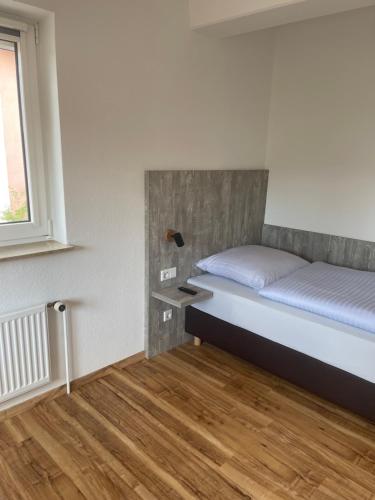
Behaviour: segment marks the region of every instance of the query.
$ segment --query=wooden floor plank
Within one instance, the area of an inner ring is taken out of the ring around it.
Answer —
[[[71,429],[68,436],[67,431],[59,420],[52,419],[50,410],[43,406],[35,409],[19,417],[26,428],[41,444],[41,445],[54,460],[58,462],[64,473],[73,481],[84,496],[95,500],[106,499],[110,500],[111,498],[118,499],[123,498],[123,492],[111,480],[107,474],[103,473],[98,463],[101,457],[87,456],[87,451],[82,443],[76,437]]]
[[[130,403],[133,408],[137,410],[138,418],[144,421],[147,427],[146,431],[157,437],[167,448],[172,455],[178,449],[184,460],[189,457],[190,466],[194,466],[195,470],[193,474],[189,471],[187,475],[187,479],[197,481],[199,487],[206,482],[205,492],[211,490],[211,495],[220,498],[244,498],[243,492],[239,491],[236,483],[230,480],[223,480],[219,473],[220,467],[216,461],[209,456],[205,454],[205,449],[201,445],[201,441],[198,442],[194,439],[182,439],[176,430],[171,431],[162,421],[154,418],[154,409],[151,414],[139,405],[139,400],[129,398],[128,392],[124,392],[124,387],[119,386],[115,377],[107,377],[102,383],[125,401]]]
[[[85,446],[91,449],[91,453],[101,457],[113,470],[119,477],[123,479],[128,486],[127,495],[130,498],[137,497],[130,492],[136,489],[140,484],[134,475],[129,471],[124,463],[117,458],[110,445],[112,437],[112,442],[117,439],[113,436],[109,437],[107,432],[107,438],[103,444],[98,438],[101,434],[98,429],[98,424],[95,420],[90,422],[94,424],[95,432],[90,433],[87,418],[84,417],[80,408],[70,399],[66,398],[55,401],[51,405],[54,411],[78,433],[81,441],[85,443]]]
[[[4,488],[4,482],[11,486],[12,492],[16,498],[51,498],[49,499],[61,498],[60,491],[64,491],[69,492],[71,498],[83,499],[83,496],[73,483],[44,449],[38,441],[27,432],[17,417],[4,423],[0,432],[3,436],[2,445],[0,452],[0,475]],[[7,427],[7,446],[4,445],[4,426]]]
[[[202,461],[197,461],[191,453],[185,454],[170,438],[167,434],[161,435],[157,427],[149,423],[139,411],[122,399],[109,389],[109,384],[105,385],[99,383],[81,388],[80,393],[92,406],[94,405],[103,416],[123,433],[126,432],[133,444],[141,453],[148,456],[157,466],[165,471],[178,483],[177,491],[189,496],[196,498],[199,488],[203,488],[209,498],[242,498],[244,497],[213,471],[208,469]]]
[[[257,500],[375,500],[375,425],[226,353],[208,345],[198,347],[188,344],[151,360],[119,364],[77,385],[71,396],[55,394],[53,398],[26,405],[23,412],[0,414],[0,500],[111,499],[137,500],[178,499],[198,499],[231,500],[247,498]]]
[[[124,444],[123,440],[118,438],[117,431],[113,432],[110,425],[107,424],[104,418],[99,414],[99,419],[94,408],[89,405],[76,394],[70,398],[62,398],[56,401],[59,406],[77,422],[82,426],[89,435],[103,446],[111,456],[110,461],[113,465],[112,457],[116,457],[117,467],[121,467],[125,471],[121,475],[128,484],[133,484],[134,489],[138,495],[144,497],[138,492],[140,491],[144,494],[153,495],[158,499],[163,492],[170,491],[166,485],[149,469],[145,463]],[[140,490],[139,486],[144,486]]]
[[[202,400],[197,404],[198,396],[195,397],[194,406],[192,402],[194,394],[189,392],[188,387],[189,383],[185,381],[184,393],[181,393],[181,387],[176,386],[181,382],[175,381],[173,399],[167,393],[162,396],[192,418],[200,419],[202,425],[208,428],[223,440],[226,446],[232,449],[234,454],[241,455],[241,460],[245,461],[245,452],[251,453],[252,465],[248,471],[249,477],[253,472],[253,478],[264,483],[275,483],[279,488],[291,491],[289,487],[295,480],[299,479],[299,489],[309,471],[301,460],[293,461],[289,459],[293,466],[288,465],[287,449],[283,453],[271,452],[272,444],[260,439],[261,433],[250,433],[246,436],[242,432],[244,428],[248,428],[248,423],[245,416],[241,422],[238,417],[234,420],[227,415],[227,411],[224,406],[221,412],[219,408],[212,408],[212,404]],[[320,478],[316,473],[315,483],[312,487],[318,487]],[[176,375],[172,373],[172,380],[176,380]],[[163,373],[163,377],[168,377],[168,373]],[[268,450],[264,453],[264,448],[268,445]],[[241,434],[242,440],[237,439]],[[181,395],[178,399],[175,394]],[[209,389],[204,394],[209,394]],[[309,482],[313,482],[312,477]]]
[[[363,441],[361,436],[346,433],[344,427],[339,427],[323,417],[320,422],[319,412],[313,413],[291,400],[287,400],[276,391],[267,392],[264,396],[260,395],[258,386],[253,392],[253,382],[248,379],[244,381],[242,376],[237,377],[244,383],[239,384],[231,380],[231,396],[233,392],[233,387],[237,387],[241,401],[251,401],[255,407],[261,401],[269,400],[275,421],[279,413],[282,424],[298,432],[300,428],[305,436],[305,446],[310,442],[314,444],[320,443],[320,455],[314,457],[327,465],[324,458],[327,453],[333,452],[337,462],[337,453],[343,458],[342,466],[348,472],[354,469],[350,466],[354,461],[357,466],[355,473],[349,475],[349,479],[358,475],[371,491],[375,487],[373,480],[373,453],[375,442],[370,440]],[[193,368],[185,362],[175,364],[170,360],[177,353],[160,356],[155,362],[166,367],[169,375],[175,377],[179,374],[189,371],[190,376],[186,385],[192,384],[201,388],[206,382],[200,379],[199,373],[202,368],[195,364]],[[244,447],[249,446],[248,450],[255,450],[255,442],[248,443],[244,440],[242,444]],[[365,490],[361,492],[364,498],[368,496],[369,492]],[[279,436],[282,436],[282,427],[279,427]],[[178,355],[179,361],[182,361],[182,356]],[[215,391],[214,387],[210,388],[210,392]],[[371,476],[366,474],[365,471],[371,472]],[[304,463],[299,456],[300,464]],[[288,460],[292,464],[292,456]],[[267,406],[262,407],[270,410]],[[265,429],[263,434],[268,433]],[[227,386],[222,390],[226,391]],[[232,431],[235,423],[231,427]],[[225,436],[223,431],[223,440]]]
[[[260,394],[256,391],[245,381],[239,389],[243,393],[248,388],[249,390],[246,395],[258,396],[258,401],[271,401],[273,414],[273,418],[277,417],[277,413],[282,414],[283,422],[288,415],[288,421],[302,425],[314,440],[318,440],[323,445],[330,448],[344,458],[350,461],[357,461],[361,460],[361,467],[371,470],[374,464],[372,453],[375,449],[375,442],[369,442],[365,443],[356,436],[348,436],[345,431],[328,421],[323,421],[319,414],[311,412],[304,407],[290,399],[286,398],[277,391],[269,392],[265,394]],[[182,360],[181,356],[174,353],[161,356],[154,362],[166,366],[169,372],[175,376],[178,374],[186,376],[189,371],[190,376],[187,384],[198,386],[202,386],[206,381],[201,379],[201,375],[202,367],[198,368],[197,365],[190,365],[186,359]],[[173,357],[178,357],[179,363],[174,362]],[[217,395],[215,388],[208,389]]]
[[[186,423],[177,419],[173,414],[166,412],[156,399],[148,394],[143,394],[141,390],[135,390],[128,376],[124,373],[117,373],[103,379],[103,383],[108,383],[115,390],[118,395],[122,397],[141,412],[144,416],[158,428],[160,432],[166,433],[176,441],[176,445],[188,448],[190,452],[197,456],[202,460],[209,461],[210,464],[214,463],[221,466],[227,459],[228,455],[223,453],[202,436],[189,427]]]

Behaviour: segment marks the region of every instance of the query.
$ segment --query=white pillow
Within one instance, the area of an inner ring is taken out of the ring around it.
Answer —
[[[306,260],[292,254],[272,248],[254,245],[249,245],[230,249],[199,261],[196,266],[202,270],[218,276],[225,277],[252,288],[259,290],[276,281],[309,264]]]

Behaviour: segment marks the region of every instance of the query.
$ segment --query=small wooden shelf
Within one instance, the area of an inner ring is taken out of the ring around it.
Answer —
[[[185,286],[198,292],[197,295],[190,295],[185,293],[178,290],[178,286],[169,287],[161,290],[152,292],[152,297],[153,297],[161,301],[178,308],[183,308],[187,306],[207,300],[213,297],[213,292],[208,290],[203,289],[193,285],[187,284],[182,284]]]

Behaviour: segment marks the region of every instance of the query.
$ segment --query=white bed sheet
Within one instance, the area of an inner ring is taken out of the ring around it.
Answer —
[[[192,306],[213,316],[300,352],[350,373],[375,384],[375,335],[371,333],[286,305],[278,303],[262,297],[254,290],[228,279],[208,274],[188,279],[188,282],[192,284],[214,292],[213,298]]]
[[[332,265],[322,262],[316,262],[296,271],[259,291],[260,295],[266,298],[326,317],[370,332],[375,333],[375,272],[360,271]]]

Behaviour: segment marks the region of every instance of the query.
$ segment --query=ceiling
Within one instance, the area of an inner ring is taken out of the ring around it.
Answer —
[[[375,5],[375,0],[228,0],[190,0],[190,12],[192,29],[219,37],[231,36],[313,18]]]

